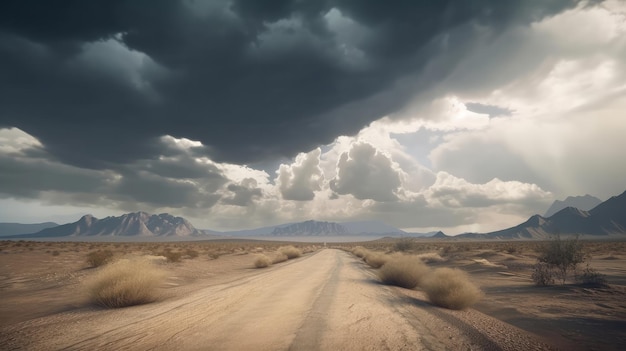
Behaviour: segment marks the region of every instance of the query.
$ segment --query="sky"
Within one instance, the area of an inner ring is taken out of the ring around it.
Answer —
[[[333,0],[210,0],[150,1],[111,0],[62,2],[11,0],[0,2],[0,222],[72,222],[87,213],[102,217],[137,211],[171,214],[189,219],[197,228],[225,231],[260,227],[311,219],[329,221],[379,220],[401,229],[417,232],[441,230],[449,234],[498,230],[518,224],[534,214],[543,214],[554,200],[588,193],[603,200],[626,191],[626,1],[523,0],[419,1]]]

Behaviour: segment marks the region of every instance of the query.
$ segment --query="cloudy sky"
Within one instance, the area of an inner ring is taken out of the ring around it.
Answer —
[[[523,0],[421,1],[333,0],[219,0],[143,1],[117,0],[59,2],[11,0],[0,3],[0,222],[70,222],[87,213],[100,217],[140,210],[184,216],[201,229],[234,230],[311,219],[337,221],[376,219],[405,230],[422,231],[441,229],[450,234],[500,229],[518,224],[534,213],[543,214],[553,200],[588,193],[605,200],[626,190],[626,1]]]

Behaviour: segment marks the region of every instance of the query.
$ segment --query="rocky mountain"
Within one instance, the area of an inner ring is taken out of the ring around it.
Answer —
[[[472,233],[461,234],[456,237],[461,238],[508,239],[545,239],[557,234],[566,235],[581,235],[599,237],[611,235],[626,235],[626,191],[619,196],[615,196],[587,211],[572,207],[566,207],[548,218],[538,215],[531,216],[526,222],[511,228],[484,234]]]
[[[430,236],[433,238],[449,238],[451,237],[447,235],[441,231],[436,232],[434,235]]]
[[[587,194],[583,196],[571,196],[567,197],[564,201],[556,200],[552,204],[543,216],[547,218],[568,207],[573,207],[585,211],[589,211],[598,205],[603,202],[595,197]]]
[[[96,218],[91,215],[82,216],[79,221],[41,230],[35,233],[21,236],[22,237],[54,237],[77,236],[89,237],[100,236],[151,237],[168,237],[173,236],[178,237],[201,236],[205,234],[205,232],[198,230],[188,221],[181,217],[176,217],[165,213],[157,215],[153,215],[143,212],[136,212],[122,215],[118,217],[108,217],[101,219]]]
[[[53,222],[45,222],[43,223],[30,224],[12,223],[0,223],[0,237],[11,235],[16,235],[28,233],[32,233],[40,231],[44,229],[50,228],[58,226],[58,224]]]

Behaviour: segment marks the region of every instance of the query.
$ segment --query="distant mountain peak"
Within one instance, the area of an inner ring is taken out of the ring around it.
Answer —
[[[124,214],[118,217],[112,216],[101,219],[96,218],[89,214],[83,216],[76,222],[42,230],[30,236],[37,237],[89,236],[138,236],[149,237],[180,236],[184,237],[191,236],[199,236],[204,234],[204,232],[196,229],[190,222],[183,218],[164,213],[158,215],[154,215],[141,211]]]
[[[459,237],[476,238],[521,239],[545,239],[557,234],[571,235],[578,234],[593,236],[602,236],[618,234],[626,234],[626,191],[620,195],[612,197],[587,211],[574,206],[566,206],[547,218],[535,214],[523,223],[510,228],[484,234],[470,233],[460,235]]]
[[[445,232],[439,231],[435,233],[432,237],[433,238],[449,238],[449,236],[444,233]]]
[[[583,196],[568,196],[564,201],[556,200],[553,203],[543,216],[547,218],[555,214],[565,208],[569,207],[573,207],[585,211],[589,211],[598,205],[603,202],[595,197],[587,194]]]

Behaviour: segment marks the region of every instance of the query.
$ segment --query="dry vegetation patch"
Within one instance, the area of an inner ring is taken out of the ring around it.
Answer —
[[[361,246],[357,246],[351,250],[352,254],[359,258],[364,258],[368,250]]]
[[[380,253],[373,252],[369,252],[365,255],[365,259],[364,257],[366,263],[373,268],[379,268],[383,266],[386,262],[390,260],[390,256]]]
[[[159,286],[165,279],[165,272],[161,270],[146,259],[142,258],[136,258],[134,259],[122,259],[103,267],[92,277],[86,281],[86,287],[89,298],[92,303],[106,307],[115,308],[137,305],[148,303],[155,301],[157,297],[156,293]]]
[[[287,261],[289,258],[283,253],[279,252],[273,257],[272,262],[274,264],[281,263]]]
[[[302,251],[299,249],[295,247],[290,245],[291,246],[286,246],[279,248],[279,252],[285,255],[288,259],[292,259],[300,257],[302,255]]]
[[[466,273],[458,269],[446,268],[438,268],[426,276],[421,285],[429,300],[435,305],[451,309],[464,309],[476,303],[482,296],[481,292],[469,279]]]
[[[88,263],[90,267],[99,267],[111,261],[114,255],[112,251],[108,250],[96,250],[98,251],[91,252],[87,254],[87,263]]]
[[[384,284],[397,286],[410,289],[417,287],[422,280],[429,273],[430,268],[425,265],[420,258],[413,256],[401,256],[399,257],[393,257],[382,266],[379,271],[379,277]]]
[[[255,267],[258,268],[264,268],[268,267],[272,264],[272,260],[267,256],[263,254],[258,254],[254,262]]]

